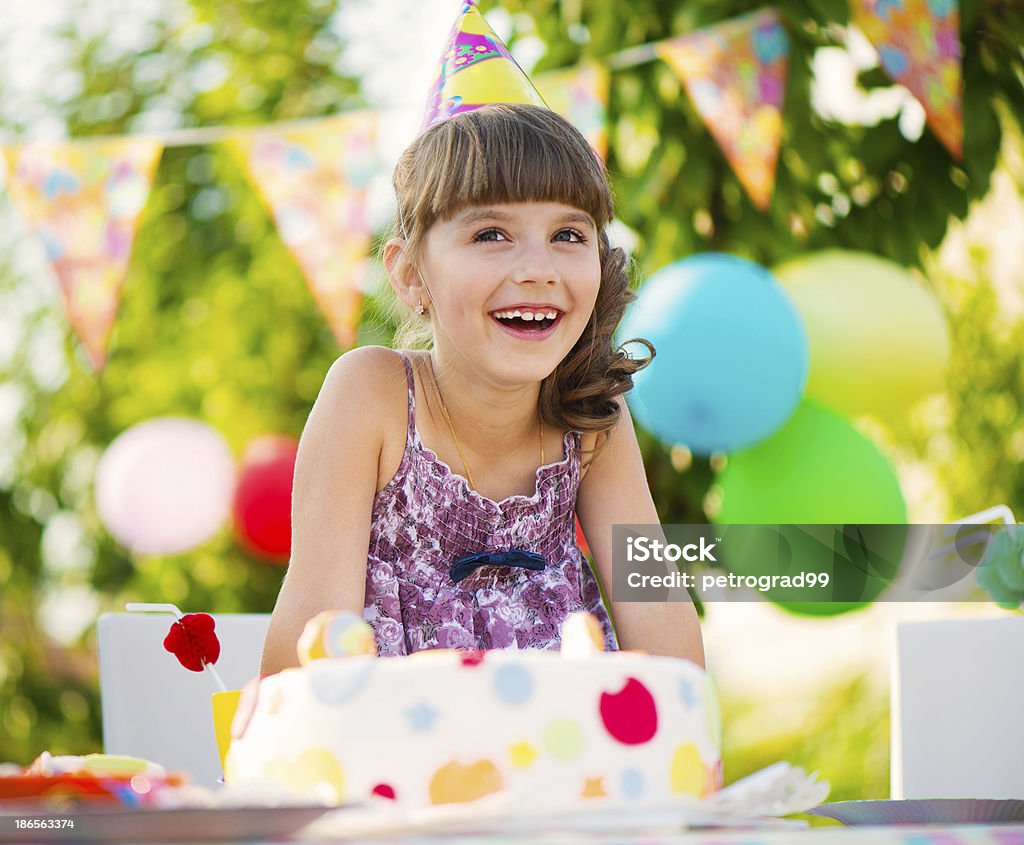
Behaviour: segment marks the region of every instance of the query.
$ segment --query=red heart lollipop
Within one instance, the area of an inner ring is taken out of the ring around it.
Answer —
[[[215,664],[220,655],[220,644],[215,632],[215,621],[209,614],[203,613],[185,614],[173,623],[169,632],[164,641],[164,649],[175,655],[183,667],[192,671],[201,672],[206,664]]]

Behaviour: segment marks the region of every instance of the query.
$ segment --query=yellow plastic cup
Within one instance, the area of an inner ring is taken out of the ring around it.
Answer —
[[[241,689],[214,693],[212,697],[212,707],[216,741],[222,768],[224,768],[226,756],[231,742],[231,727],[241,693]]]

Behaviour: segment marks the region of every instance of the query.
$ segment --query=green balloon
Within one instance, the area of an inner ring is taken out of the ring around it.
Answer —
[[[799,592],[770,590],[764,595],[792,612],[807,615],[834,615],[869,605],[889,584],[903,555],[907,534],[906,507],[895,472],[886,457],[842,416],[806,398],[783,428],[770,437],[748,449],[731,454],[718,479],[722,505],[715,519],[716,524],[803,525],[819,524],[827,526],[819,536],[808,536],[807,541],[840,549],[830,573],[830,588],[840,595],[858,594],[859,601],[787,601],[779,596],[822,596],[819,585]],[[741,575],[757,575],[766,573],[764,537],[761,542],[728,543],[726,566]],[[801,546],[791,536],[785,553],[792,555],[791,572],[800,570]],[[852,528],[836,539],[835,526],[870,526],[859,532]],[[820,547],[814,561],[821,561]]]

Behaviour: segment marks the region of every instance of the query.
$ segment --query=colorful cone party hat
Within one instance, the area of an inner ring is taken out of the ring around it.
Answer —
[[[548,107],[524,72],[478,10],[473,0],[464,0],[441,57],[437,79],[430,91],[422,130],[460,113],[470,111],[491,103],[525,103]]]

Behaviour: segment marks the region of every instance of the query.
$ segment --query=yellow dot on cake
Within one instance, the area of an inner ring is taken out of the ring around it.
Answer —
[[[537,757],[537,753],[533,746],[527,741],[521,741],[509,747],[510,762],[513,767],[520,768],[529,768],[533,763]]]
[[[334,755],[326,749],[314,747],[303,751],[294,759],[290,760],[279,757],[269,761],[265,767],[264,774],[268,779],[291,784],[294,791],[300,794],[315,795],[330,803],[339,804],[345,800],[345,778],[340,764]]]
[[[584,785],[580,797],[587,798],[607,797],[607,793],[603,784],[603,777],[599,776],[591,778],[587,777],[584,780]]]
[[[679,745],[673,755],[671,767],[671,784],[672,792],[676,794],[687,794],[699,797],[702,793],[705,777],[705,772],[703,763],[696,745],[691,742],[684,742]]]
[[[436,770],[429,783],[429,792],[432,805],[441,804],[471,802],[493,793],[501,791],[504,785],[500,772],[492,761],[484,759],[468,764],[464,764],[453,760]]]

